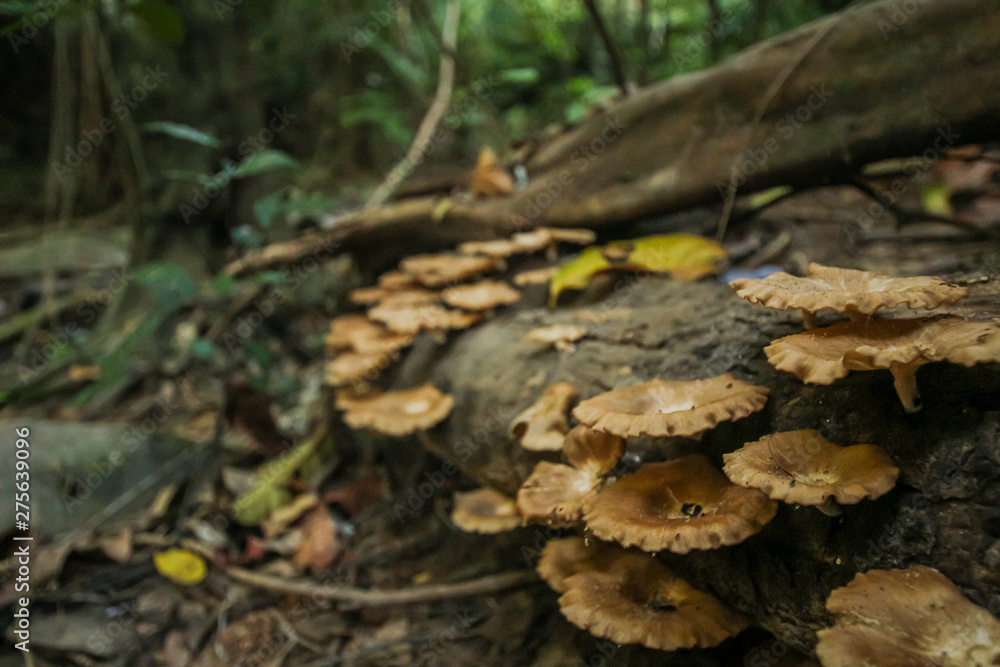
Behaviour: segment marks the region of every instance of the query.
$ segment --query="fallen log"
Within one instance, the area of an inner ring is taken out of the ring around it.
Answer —
[[[345,250],[395,249],[397,254],[409,253],[413,247],[445,247],[465,240],[490,238],[537,225],[604,227],[648,216],[723,202],[731,189],[743,194],[778,185],[807,185],[843,179],[867,163],[891,157],[920,155],[933,160],[949,147],[998,138],[996,118],[1000,110],[1000,69],[995,65],[1000,46],[1000,15],[989,0],[925,0],[919,3],[882,0],[852,7],[759,44],[709,70],[678,76],[650,86],[542,146],[526,163],[529,186],[508,197],[480,200],[459,196],[446,200],[428,197],[396,202],[380,209],[356,211],[327,221],[331,228],[293,247],[296,258],[335,244]],[[289,254],[266,248],[229,265],[232,273],[264,267]]]

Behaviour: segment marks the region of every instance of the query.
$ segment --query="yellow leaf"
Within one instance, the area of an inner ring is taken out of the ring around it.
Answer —
[[[693,234],[671,234],[645,237],[630,241],[634,248],[628,256],[626,268],[670,274],[674,279],[693,280],[718,272],[718,263],[726,257],[726,251],[721,245],[711,240]]]
[[[206,575],[207,569],[205,561],[199,556],[185,549],[175,548],[154,555],[154,565],[161,575],[180,585],[189,586],[200,583]]]
[[[928,213],[945,217],[952,217],[954,212],[950,202],[950,189],[943,183],[936,183],[924,187],[921,194],[923,203],[924,210]]]
[[[555,307],[559,294],[566,289],[580,289],[585,288],[593,275],[609,269],[611,265],[603,255],[601,247],[593,246],[585,249],[579,256],[560,265],[553,276],[550,285],[549,308]]]
[[[751,196],[749,201],[752,208],[757,209],[762,207],[793,191],[792,187],[788,186],[778,186],[757,193]]]

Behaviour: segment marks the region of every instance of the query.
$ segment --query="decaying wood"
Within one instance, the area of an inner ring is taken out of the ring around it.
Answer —
[[[940,156],[945,148],[995,138],[1000,101],[1000,73],[995,56],[1000,50],[1000,15],[989,0],[930,0],[919,4],[882,0],[853,7],[755,46],[711,69],[678,77],[647,87],[540,148],[525,165],[529,178],[527,188],[508,197],[479,201],[457,197],[443,205],[441,199],[423,198],[342,216],[309,243],[320,249],[334,242],[347,249],[376,247],[390,242],[403,249],[415,242],[443,247],[464,240],[487,238],[538,224],[598,228],[643,217],[722,201],[732,181],[740,194],[782,184],[799,185],[842,179],[867,163],[890,157],[912,155]],[[241,259],[241,271],[270,264],[267,249]],[[803,55],[791,73],[784,75],[788,63]],[[778,91],[771,91],[772,83],[785,78]],[[309,254],[309,244],[298,249]]]
[[[917,414],[904,414],[888,372],[855,372],[830,386],[810,386],[768,365],[762,350],[774,338],[802,331],[801,314],[754,306],[735,297],[729,288],[712,282],[683,283],[652,277],[620,288],[597,306],[554,311],[527,310],[498,318],[463,334],[438,355],[414,354],[404,362],[401,378],[430,377],[436,386],[456,397],[453,414],[426,440],[436,452],[479,480],[512,494],[541,457],[524,450],[505,433],[509,422],[553,382],[572,382],[585,398],[619,385],[652,379],[699,379],[726,372],[771,389],[765,410],[737,422],[721,424],[698,440],[630,439],[629,449],[649,461],[698,452],[710,455],[721,468],[721,455],[773,432],[816,427],[829,440],[842,445],[869,443],[884,446],[902,472],[896,489],[880,499],[844,507],[842,516],[831,517],[813,508],[783,506],[761,533],[736,546],[678,556],[664,553],[657,556],[700,586],[754,617],[756,622],[792,646],[809,652],[817,629],[830,623],[823,604],[832,589],[847,583],[856,572],[924,564],[941,570],[977,603],[1000,613],[1000,391],[1000,368],[995,364],[966,368],[943,363],[926,365],[917,376],[925,407]],[[522,338],[530,329],[559,322],[575,322],[590,331],[571,354]],[[971,299],[961,314],[980,320],[1000,316],[1000,301]],[[538,548],[551,534],[539,527],[527,529],[529,550]]]

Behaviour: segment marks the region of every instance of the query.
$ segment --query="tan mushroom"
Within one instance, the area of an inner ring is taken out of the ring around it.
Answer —
[[[555,591],[561,593],[566,591],[565,579],[578,573],[591,570],[606,570],[619,558],[630,553],[616,545],[598,540],[590,540],[577,536],[549,540],[542,550],[536,569],[541,578]]]
[[[593,243],[597,236],[592,230],[584,229],[539,227],[531,231],[515,234],[511,240],[525,252],[536,252],[543,249],[547,251],[547,256],[551,261],[557,257],[557,244],[561,242],[585,245]]]
[[[509,239],[497,239],[488,241],[474,241],[462,243],[458,246],[458,250],[461,254],[468,255],[483,255],[502,259],[510,257],[516,254],[528,252],[520,245]]]
[[[890,308],[902,305],[912,309],[934,309],[943,304],[953,304],[966,296],[968,289],[947,284],[937,277],[898,278],[872,272],[823,266],[812,262],[807,269],[807,276],[802,278],[781,272],[759,279],[740,278],[730,283],[740,297],[770,308],[787,309],[799,309],[810,316],[826,308],[850,315],[852,319],[861,319],[883,308]]]
[[[518,286],[524,286],[538,284],[544,284],[550,282],[558,270],[558,267],[548,267],[540,269],[528,270],[516,274],[513,279],[514,284]]]
[[[409,390],[384,393],[369,399],[358,399],[347,404],[343,419],[350,426],[355,429],[366,428],[385,435],[402,436],[428,429],[446,419],[453,407],[453,397],[441,393],[430,383]]]
[[[482,534],[496,534],[509,531],[521,525],[521,519],[514,500],[491,488],[483,488],[467,492],[455,492],[454,497],[454,504],[451,516],[452,522],[463,531]]]
[[[325,339],[328,352],[337,352],[352,349],[356,341],[360,339],[378,337],[384,332],[384,327],[362,315],[353,314],[338,317],[331,321],[330,330]]]
[[[578,389],[565,381],[548,386],[536,402],[516,417],[509,425],[508,436],[513,439],[520,438],[522,447],[531,451],[556,451],[562,448],[565,435],[569,429],[567,418],[569,410],[579,397]]]
[[[390,330],[407,334],[415,334],[423,330],[438,331],[452,329],[464,329],[482,320],[482,314],[451,310],[436,304],[417,305],[392,307],[383,305],[376,306],[368,311],[368,316],[385,324]]]
[[[520,299],[521,293],[501,281],[483,281],[475,284],[455,286],[444,290],[441,295],[443,301],[450,306],[470,311],[489,311],[499,306],[515,303]]]
[[[360,354],[352,352],[347,352],[339,355],[326,365],[326,381],[328,385],[336,387],[342,386],[355,381],[374,381],[384,369],[389,366],[395,357],[390,354],[379,353],[369,354]]]
[[[654,380],[630,387],[603,393],[582,402],[574,409],[573,414],[581,422],[595,429],[624,437],[647,435],[659,437],[691,437],[713,428],[722,421],[739,419],[763,408],[768,396],[768,388],[741,381],[728,374],[713,378],[691,381],[670,381]]]
[[[433,288],[442,287],[454,283],[458,283],[494,270],[500,266],[499,260],[490,257],[441,254],[427,254],[406,258],[400,262],[400,269],[411,276],[424,286]]]
[[[946,360],[968,366],[983,362],[1000,361],[1000,323],[978,323],[951,316],[939,316],[931,318],[846,322],[785,337],[774,342],[764,349],[770,363],[778,369],[792,373],[805,382],[813,384],[830,384],[846,375],[852,370],[869,370],[888,369],[893,374],[895,387],[906,412],[919,411],[916,372],[919,367],[929,362]]]
[[[584,501],[584,521],[595,536],[627,546],[636,546],[646,551],[668,550],[682,554],[695,550],[706,550],[739,543],[759,531],[776,513],[778,504],[760,492],[734,485],[704,455],[690,455],[663,463],[646,463],[633,474],[624,476],[602,488]]]
[[[517,493],[517,506],[526,523],[533,523],[564,527],[574,525],[581,520],[583,513],[583,501],[592,490],[596,482],[595,478],[586,471],[577,469],[567,465],[541,461],[536,466],[532,474],[523,484]]]
[[[574,343],[587,335],[588,331],[584,326],[564,323],[550,325],[537,328],[530,331],[524,336],[525,340],[541,342],[553,344],[559,351],[571,351],[575,349]]]
[[[598,478],[611,472],[618,461],[626,452],[626,444],[625,440],[615,435],[594,430],[584,425],[578,425],[567,434],[563,444],[563,452],[570,464],[579,470],[587,472],[592,478]]]
[[[480,150],[476,165],[472,172],[470,179],[470,191],[477,197],[494,197],[508,194],[513,191],[514,184],[512,178],[501,166],[498,157],[489,147],[485,147]]]
[[[642,554],[627,553],[615,559],[605,570],[588,569],[565,578],[562,583],[566,590],[559,599],[561,611],[570,622],[594,635],[622,644],[641,644],[651,648],[669,651],[696,647],[707,648],[715,646],[746,629],[748,620],[712,596],[695,589],[658,561]]]
[[[818,632],[817,655],[824,667],[883,667],[887,665],[941,667],[974,667],[1000,664],[1000,621],[984,609],[974,604],[946,577],[934,569],[918,565],[902,570],[874,570],[858,575],[844,587],[834,590],[827,602],[827,608],[836,620],[833,627]]]
[[[376,286],[358,288],[351,291],[349,296],[351,303],[366,305],[377,303],[392,295],[405,290],[416,289],[419,285],[413,276],[399,271],[391,271],[379,276]]]
[[[747,488],[759,489],[773,499],[802,505],[819,506],[833,500],[841,504],[856,504],[867,498],[873,500],[883,495],[893,488],[900,473],[885,452],[876,446],[865,444],[843,447],[826,440],[815,430],[807,429],[777,433],[748,444],[735,452],[724,455],[724,472],[734,483]]]

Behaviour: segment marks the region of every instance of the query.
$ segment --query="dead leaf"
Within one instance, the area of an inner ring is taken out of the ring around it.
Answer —
[[[326,504],[338,503],[349,517],[353,517],[383,498],[388,494],[388,488],[380,472],[372,471],[363,476],[339,488],[331,490],[325,494],[323,499]]]
[[[340,553],[340,543],[337,532],[337,525],[326,506],[321,505],[313,509],[307,516],[303,524],[304,538],[293,558],[294,564],[300,569],[308,568],[315,572],[329,566]]]
[[[285,531],[288,526],[300,518],[309,510],[315,507],[318,502],[318,498],[314,492],[300,494],[291,502],[274,510],[270,517],[261,524],[264,536],[268,538],[273,537]]]
[[[98,539],[98,544],[102,552],[110,559],[118,563],[123,564],[127,563],[131,560],[133,546],[132,541],[133,534],[131,529],[125,529],[116,535],[102,537]]]
[[[476,166],[471,174],[470,191],[477,197],[495,197],[507,194],[513,191],[513,180],[507,172],[503,170],[495,153],[489,147],[483,147],[480,152]]]

